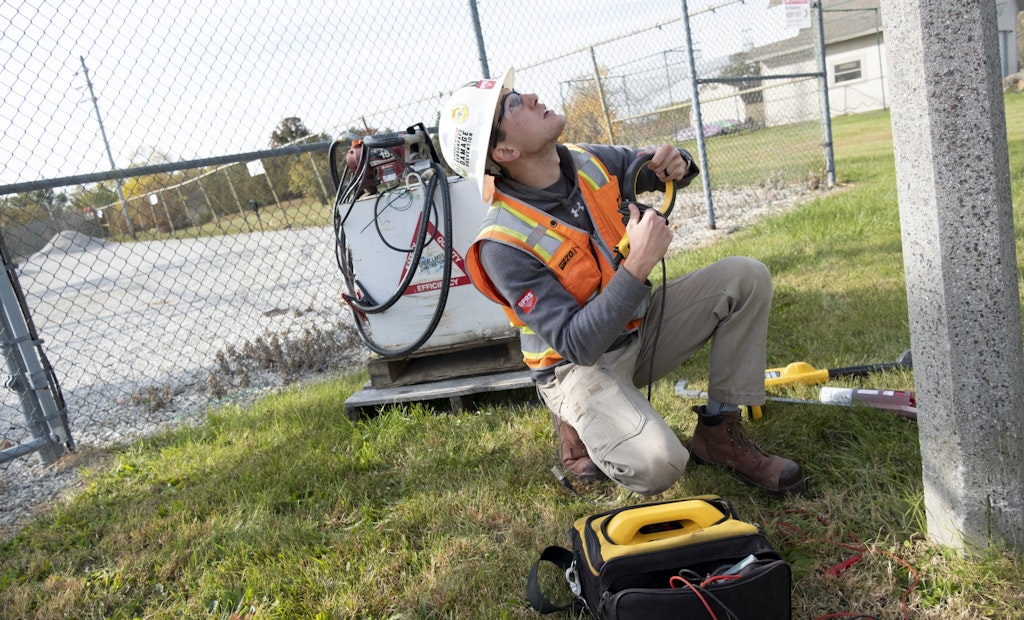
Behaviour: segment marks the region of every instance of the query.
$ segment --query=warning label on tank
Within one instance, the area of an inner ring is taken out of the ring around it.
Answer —
[[[422,252],[414,275],[409,285],[403,290],[403,295],[411,295],[436,291],[442,289],[445,263],[445,249],[448,243],[446,237],[438,231],[433,222],[428,221],[426,235],[427,242]],[[463,257],[452,247],[449,287],[463,286],[471,284]],[[406,259],[399,281],[404,281],[411,268],[414,253],[410,252]],[[416,226],[410,246],[415,245],[420,233],[420,225]]]

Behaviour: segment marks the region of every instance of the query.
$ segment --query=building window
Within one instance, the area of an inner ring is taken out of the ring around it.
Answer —
[[[857,80],[862,78],[861,60],[854,60],[834,65],[834,83],[839,83]]]

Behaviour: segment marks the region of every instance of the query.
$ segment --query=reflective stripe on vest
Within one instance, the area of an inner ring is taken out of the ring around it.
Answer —
[[[515,211],[503,207],[501,202],[492,205],[486,215],[482,226],[478,234],[478,238],[489,237],[496,235],[507,235],[517,240],[527,247],[537,256],[547,263],[565,241],[565,237]]]

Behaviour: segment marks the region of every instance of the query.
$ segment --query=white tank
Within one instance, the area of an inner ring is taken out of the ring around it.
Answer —
[[[452,213],[452,235],[445,232],[441,189],[435,193],[435,211],[431,211],[428,221],[427,241],[414,276],[396,303],[383,312],[367,315],[371,340],[380,347],[398,350],[415,342],[429,326],[441,295],[444,263],[444,245],[451,241],[453,250],[450,283],[445,310],[436,328],[420,350],[515,337],[516,332],[499,306],[482,295],[472,284],[464,260],[467,249],[474,239],[488,206],[479,199],[479,191],[473,183],[459,177],[449,178]],[[414,182],[403,190],[390,190],[379,201],[377,196],[362,197],[349,211],[343,225],[353,275],[359,288],[379,304],[392,297],[410,268],[411,252],[423,221],[423,202],[427,187]]]

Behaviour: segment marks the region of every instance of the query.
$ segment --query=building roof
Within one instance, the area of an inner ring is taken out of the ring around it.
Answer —
[[[879,0],[823,0],[824,9],[822,19],[825,34],[824,39],[826,45],[876,34],[882,31]],[[814,27],[813,21],[818,17],[812,13],[812,27],[800,30],[799,34],[794,37],[752,49],[749,53],[751,57],[764,60],[786,56],[792,53],[809,49],[811,33]],[[770,0],[769,7],[783,6],[784,0]]]

